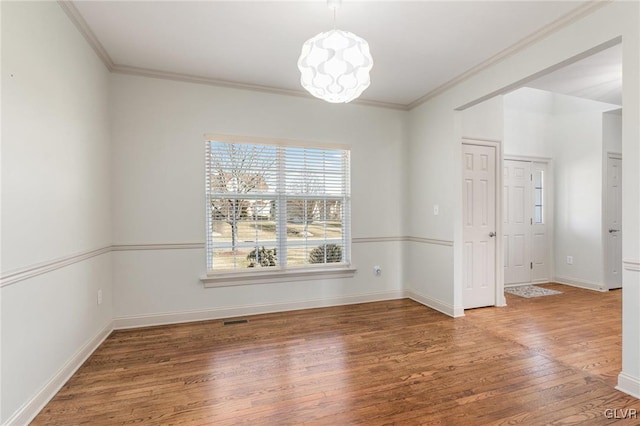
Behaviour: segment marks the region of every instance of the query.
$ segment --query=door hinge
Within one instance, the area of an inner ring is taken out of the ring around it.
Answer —
[[[530,219],[530,223],[532,226],[533,222],[533,220],[531,217]]]
[[[533,176],[534,175],[530,174],[530,181],[533,181]]]
[[[530,265],[530,269],[533,269],[533,264],[531,261]]]

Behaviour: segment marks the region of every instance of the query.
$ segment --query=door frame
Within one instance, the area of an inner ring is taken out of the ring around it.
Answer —
[[[602,230],[603,252],[603,270],[604,272],[603,281],[604,288],[600,291],[609,291],[610,287],[610,283],[607,280],[607,273],[610,262],[608,250],[608,204],[609,200],[608,185],[609,159],[618,159],[622,162],[623,160],[621,152],[607,151],[603,158],[604,162],[603,173],[602,209]],[[621,274],[623,269],[624,264],[621,265]],[[622,183],[624,186],[624,181]]]
[[[502,185],[503,187],[502,170],[503,157],[502,148],[502,142],[497,140],[461,137],[460,150],[462,150],[462,145],[468,145],[485,146],[494,148],[495,156],[495,164],[496,168],[495,175],[495,228],[496,238],[494,262],[495,274],[495,283],[494,306],[506,306],[506,299],[504,295],[504,276],[502,235],[503,231],[502,224]],[[463,179],[461,169],[460,173],[459,180],[462,189]],[[460,206],[463,206],[462,194],[461,190]],[[462,215],[460,215],[460,221],[459,225],[462,226]]]
[[[548,157],[504,154],[503,160],[521,161],[531,163],[532,167],[537,163],[542,163],[546,165],[546,182],[544,186],[544,201],[546,206],[544,210],[545,216],[551,219],[546,224],[547,228],[546,232],[547,236],[546,244],[548,256],[548,265],[549,269],[548,274],[549,278],[548,281],[552,282],[555,275],[555,255],[554,232],[555,228],[554,211],[554,189],[555,187],[553,169],[553,159]],[[530,284],[535,284],[544,283],[532,279]]]

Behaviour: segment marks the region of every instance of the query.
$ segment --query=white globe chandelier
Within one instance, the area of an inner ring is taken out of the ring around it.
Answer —
[[[370,84],[369,73],[372,67],[373,63],[368,44],[364,39],[350,32],[335,29],[335,10],[340,4],[340,0],[328,0],[328,5],[334,12],[334,29],[330,31],[321,33],[306,41],[303,45],[298,64],[301,74],[301,85],[314,96],[332,103],[346,103],[358,98],[361,94]]]

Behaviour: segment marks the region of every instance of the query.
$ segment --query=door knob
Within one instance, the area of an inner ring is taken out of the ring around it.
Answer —
[[[610,233],[619,232],[619,230],[615,229],[609,229],[608,232]]]
[[[496,233],[494,232],[490,232],[489,235],[489,237],[495,237],[496,235]]]

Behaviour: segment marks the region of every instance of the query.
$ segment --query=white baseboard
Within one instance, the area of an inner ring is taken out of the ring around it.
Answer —
[[[406,298],[405,292],[401,290],[382,292],[322,299],[316,299],[294,302],[245,306],[237,307],[206,310],[175,312],[114,318],[114,329],[123,329],[162,325],[236,317],[313,308],[336,306],[399,299]]]
[[[607,292],[607,287],[602,283],[591,282],[589,281],[572,278],[560,276],[553,277],[553,282],[580,288],[598,291],[603,292]]]
[[[77,370],[102,343],[109,335],[113,331],[112,322],[110,322],[74,354],[34,396],[20,407],[16,412],[11,415],[3,425],[26,425],[30,423],[45,406],[65,384]]]
[[[533,285],[540,284],[545,284],[550,283],[550,280],[547,278],[543,279],[535,280],[532,280],[531,284]]]
[[[449,316],[455,318],[464,316],[464,307],[456,307],[454,306],[434,298],[416,292],[412,290],[405,290],[406,296],[415,301]]]
[[[538,280],[534,280],[530,282],[516,283],[504,284],[504,288],[508,288],[525,286],[530,285],[545,284],[550,283],[549,279],[542,279]]]
[[[504,288],[512,288],[525,286],[534,284],[536,284],[531,282],[527,282],[525,283],[518,283],[504,284]]]
[[[618,384],[615,388],[618,390],[634,397],[640,400],[640,379],[629,375],[625,373],[621,372],[618,377]]]
[[[499,294],[497,294],[496,301],[496,307],[505,307],[507,306],[505,294],[504,296],[504,288],[503,286],[503,291]]]

